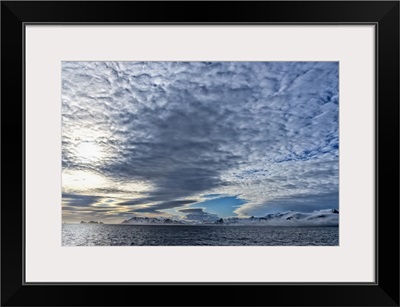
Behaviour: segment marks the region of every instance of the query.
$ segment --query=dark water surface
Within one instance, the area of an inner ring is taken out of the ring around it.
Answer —
[[[290,227],[258,226],[202,226],[170,225],[166,226],[162,225],[119,225],[85,224],[62,224],[62,246],[69,246],[187,246],[256,246],[303,246],[307,245],[322,246],[334,246],[339,244],[339,227]]]

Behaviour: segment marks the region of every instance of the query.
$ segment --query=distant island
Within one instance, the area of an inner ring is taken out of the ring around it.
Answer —
[[[250,225],[259,226],[339,226],[339,211],[336,209],[327,209],[312,212],[310,213],[306,213],[291,211],[280,213],[276,213],[268,214],[262,217],[256,217],[252,216],[247,218],[232,217],[224,218],[219,218],[213,221],[207,220],[198,220],[176,219],[157,217],[159,218],[151,217],[136,217],[136,216],[122,222],[121,224],[136,225],[237,225],[252,226]]]
[[[103,224],[103,222],[93,221],[88,222],[82,221],[81,220],[80,224]]]

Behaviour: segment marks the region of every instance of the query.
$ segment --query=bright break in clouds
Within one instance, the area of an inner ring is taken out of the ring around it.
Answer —
[[[95,220],[115,224],[133,217],[170,217],[176,219],[190,219],[213,220],[217,218],[257,216],[286,211],[310,212],[338,207],[338,62],[62,62],[62,161],[63,221]]]

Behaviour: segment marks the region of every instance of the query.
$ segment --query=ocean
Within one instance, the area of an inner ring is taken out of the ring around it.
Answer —
[[[96,224],[62,224],[62,245],[65,246],[335,246],[339,245],[339,227],[300,227],[278,226],[213,226],[203,225],[199,226],[187,225],[118,225]]]

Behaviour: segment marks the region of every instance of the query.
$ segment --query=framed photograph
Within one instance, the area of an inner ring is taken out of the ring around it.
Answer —
[[[1,2],[2,175],[1,214],[1,305],[11,306],[399,306],[399,1],[348,1],[170,2],[100,1]]]

